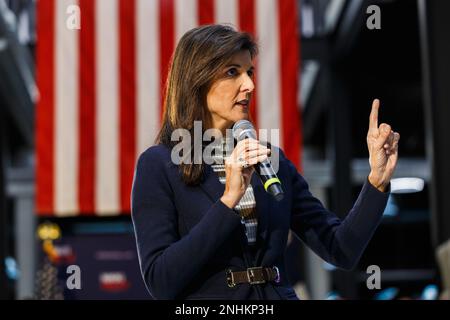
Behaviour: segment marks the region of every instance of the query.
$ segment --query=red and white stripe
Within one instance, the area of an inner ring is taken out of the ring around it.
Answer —
[[[97,86],[96,111],[96,143],[95,172],[93,176],[95,189],[95,200],[94,211],[99,215],[110,212],[115,214],[120,208],[120,168],[119,161],[120,157],[119,104],[119,74],[119,54],[118,23],[119,19],[118,12],[118,0],[95,0],[95,6],[97,14],[95,35],[97,35],[95,72],[97,76],[96,81]]]
[[[72,4],[77,4],[77,1],[67,0],[58,0],[56,3],[56,13],[55,17],[56,25],[62,27],[55,27],[55,60],[56,65],[55,76],[56,89],[55,94],[55,111],[53,139],[55,148],[54,153],[54,189],[55,193],[54,202],[54,210],[57,212],[64,212],[68,214],[74,214],[78,212],[79,208],[79,199],[78,194],[80,161],[78,157],[80,148],[79,144],[81,136],[79,128],[80,118],[79,108],[80,104],[79,83],[79,38],[77,33],[71,31],[65,27],[66,21],[66,8]]]
[[[260,45],[260,54],[256,60],[256,89],[251,108],[252,117],[258,128],[280,129],[282,147],[293,162],[299,164],[301,137],[297,100],[299,51],[296,0],[38,0],[37,80],[40,92],[40,99],[37,106],[36,140],[37,152],[37,210],[40,215],[71,216],[80,215],[116,215],[130,212],[130,194],[135,162],[139,154],[152,144],[160,125],[163,93],[169,62],[177,42],[187,30],[205,23],[230,23],[239,29],[254,33]],[[69,30],[66,25],[69,15],[67,9],[69,5],[78,5],[81,10],[81,30]]]

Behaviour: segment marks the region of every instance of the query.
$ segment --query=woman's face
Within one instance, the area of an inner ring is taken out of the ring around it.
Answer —
[[[234,56],[221,72],[217,80],[212,85],[207,95],[207,105],[212,117],[212,127],[221,130],[223,134],[225,130],[230,127],[239,120],[245,119],[248,120],[249,116],[249,106],[252,93],[254,89],[254,84],[252,78],[254,69],[249,51],[243,50]]]

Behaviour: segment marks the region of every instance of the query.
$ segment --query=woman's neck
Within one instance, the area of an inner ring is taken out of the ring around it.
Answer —
[[[232,129],[233,125],[232,123],[222,123],[224,124],[212,126],[215,130],[214,136],[219,136],[219,138],[225,138],[227,137],[227,131],[230,131],[228,134],[232,134],[232,133],[230,130]]]

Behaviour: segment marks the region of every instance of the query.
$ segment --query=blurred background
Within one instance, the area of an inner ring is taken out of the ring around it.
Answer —
[[[381,100],[379,123],[386,122],[401,134],[398,166],[392,184],[392,191],[382,222],[355,270],[344,272],[322,261],[292,235],[287,246],[288,276],[301,299],[447,299],[450,285],[450,142],[450,43],[448,39],[450,2],[442,0],[146,0],[0,0],[0,299],[150,299],[140,275],[130,214],[129,197],[136,157],[151,144],[159,126],[162,90],[170,57],[180,36],[190,28],[206,23],[231,23],[239,29],[253,33],[262,47],[256,63],[256,98],[251,108],[253,119],[260,128],[279,128],[283,131],[280,144],[308,181],[311,192],[342,219],[352,206],[369,172],[366,138],[371,102],[375,97]],[[81,289],[69,289],[68,281],[73,272],[66,268],[72,264],[80,267]],[[366,270],[373,265],[380,267],[380,287],[371,290],[367,284],[374,272]]]

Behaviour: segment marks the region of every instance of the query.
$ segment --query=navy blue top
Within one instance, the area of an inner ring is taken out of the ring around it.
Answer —
[[[294,291],[286,279],[284,257],[289,228],[308,246],[323,259],[339,268],[350,269],[355,267],[380,221],[390,192],[381,192],[371,185],[367,179],[353,207],[343,221],[325,208],[320,201],[310,193],[307,182],[280,150],[278,177],[281,181],[285,194],[284,200],[278,202],[266,193],[258,176],[253,174],[251,182],[255,195],[258,220],[258,242],[253,254],[249,255],[246,242],[245,229],[238,214],[220,201],[225,186],[221,184],[216,173],[207,164],[203,183],[197,186],[187,186],[182,180],[177,165],[171,162],[171,150],[163,144],[151,147],[141,154],[137,163],[132,192],[132,215],[142,276],[151,296],[156,299],[296,299]],[[281,282],[255,285],[242,284],[229,288],[226,281],[226,270],[240,271],[252,266],[278,266],[281,276]]]

